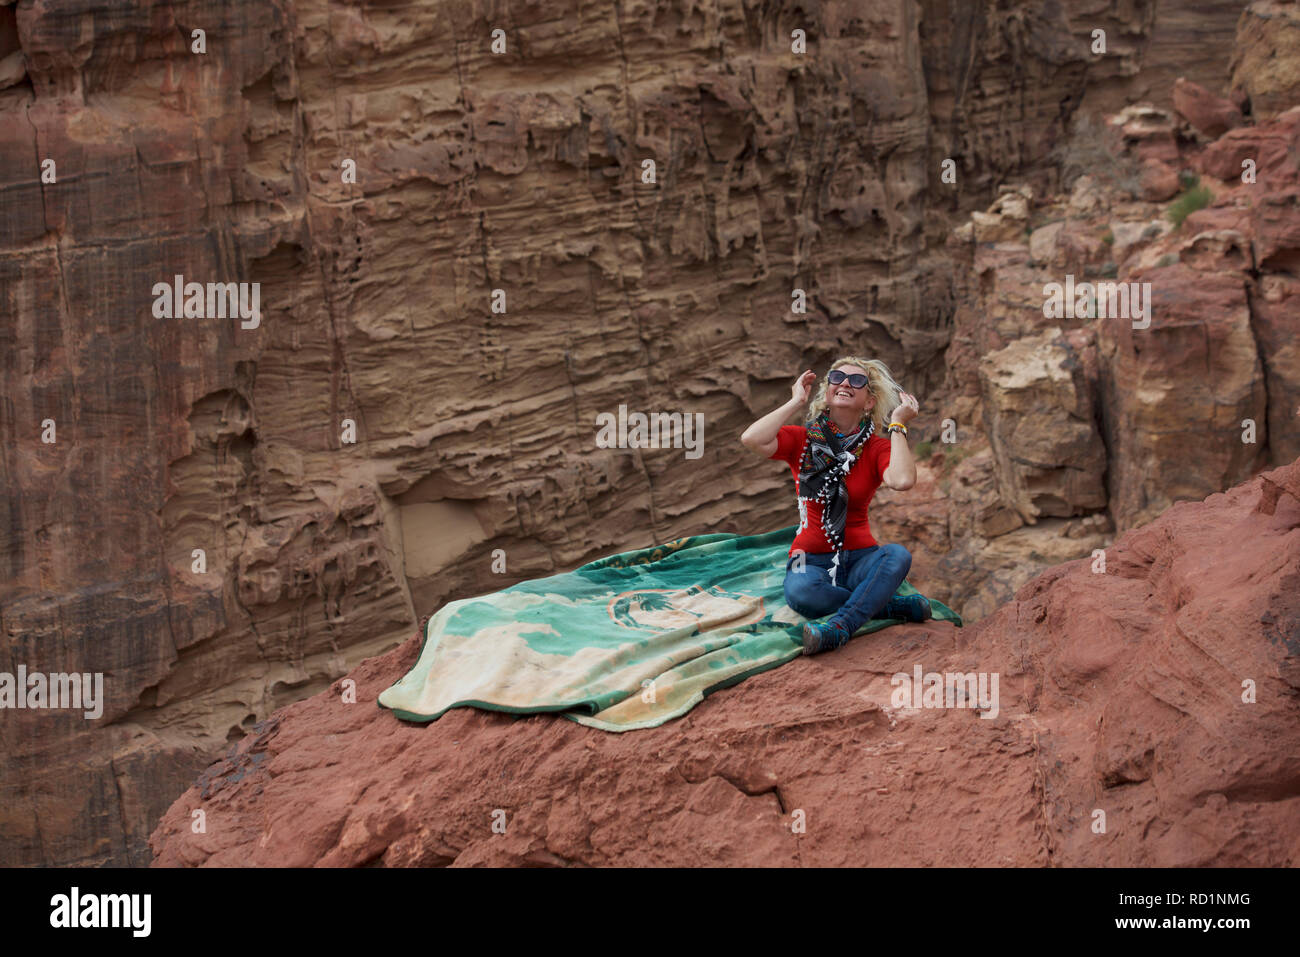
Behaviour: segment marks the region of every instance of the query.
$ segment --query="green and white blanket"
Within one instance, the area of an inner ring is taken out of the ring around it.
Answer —
[[[654,727],[686,713],[708,694],[800,656],[803,618],[784,604],[783,584],[787,554],[797,529],[793,526],[753,537],[708,533],[607,557],[562,574],[523,582],[484,596],[448,602],[428,621],[419,657],[411,671],[379,695],[378,703],[404,720],[433,721],[450,708],[468,706],[519,714],[557,712],[584,725],[615,732]],[[962,625],[958,614],[932,599],[933,618]],[[895,620],[872,619],[858,631],[859,635],[899,623]],[[905,595],[917,591],[905,581],[896,594]]]

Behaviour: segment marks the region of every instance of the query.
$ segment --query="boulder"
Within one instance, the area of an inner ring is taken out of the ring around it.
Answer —
[[[1130,255],[1143,246],[1158,240],[1172,229],[1172,224],[1165,220],[1150,220],[1148,221],[1113,221],[1110,226],[1112,236],[1111,253],[1116,262],[1122,264]]]
[[[1041,266],[1053,264],[1056,258],[1058,237],[1064,225],[1063,221],[1056,221],[1040,227],[1032,231],[1029,238],[1029,246],[1030,258],[1034,265]]]
[[[1030,204],[1033,194],[1029,186],[1005,188],[1001,195],[984,212],[976,211],[971,214],[975,241],[982,243],[1024,241],[1028,229]]]
[[[1242,122],[1242,114],[1237,105],[1230,100],[1217,96],[1199,85],[1180,76],[1173,87],[1172,96],[1175,110],[1199,132],[1212,139],[1216,139]]]
[[[1094,357],[1081,358],[1080,351],[1095,349],[1086,331],[1073,341],[1055,327],[1035,336],[1024,337],[983,358],[980,364],[984,425],[992,448],[1001,501],[1015,510],[1026,523],[1033,524],[1041,516],[1068,517],[1105,508],[1107,500],[1105,486],[1106,457],[1096,419],[1095,382],[1088,379],[1084,366]]]
[[[1178,171],[1169,164],[1160,160],[1150,159],[1142,163],[1139,175],[1139,194],[1141,199],[1151,202],[1164,202],[1176,196],[1181,187]]]

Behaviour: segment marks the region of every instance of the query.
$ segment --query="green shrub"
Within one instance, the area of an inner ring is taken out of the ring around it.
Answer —
[[[1173,224],[1175,229],[1180,228],[1187,216],[1193,212],[1206,207],[1212,199],[1212,195],[1209,189],[1203,186],[1193,186],[1185,191],[1171,203],[1166,215]]]
[[[1112,230],[1109,227],[1101,237],[1101,241],[1108,246],[1113,245],[1115,238]]]
[[[926,440],[917,443],[915,450],[915,457],[919,459],[924,459],[929,458],[933,450],[933,445],[931,441]]]

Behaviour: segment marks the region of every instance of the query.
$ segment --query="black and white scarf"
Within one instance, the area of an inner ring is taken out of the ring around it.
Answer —
[[[807,426],[807,438],[799,469],[798,494],[801,516],[806,517],[806,503],[813,501],[822,504],[821,521],[823,533],[835,552],[830,571],[831,584],[835,584],[843,546],[849,498],[845,483],[846,476],[861,454],[874,431],[874,422],[870,414],[855,432],[840,437],[833,432],[829,412],[824,410],[816,420]]]

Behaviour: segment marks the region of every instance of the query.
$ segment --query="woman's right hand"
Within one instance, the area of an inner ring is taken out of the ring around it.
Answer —
[[[807,403],[810,399],[812,388],[817,379],[817,374],[811,370],[807,370],[798,378],[792,387],[792,401],[802,405]]]

